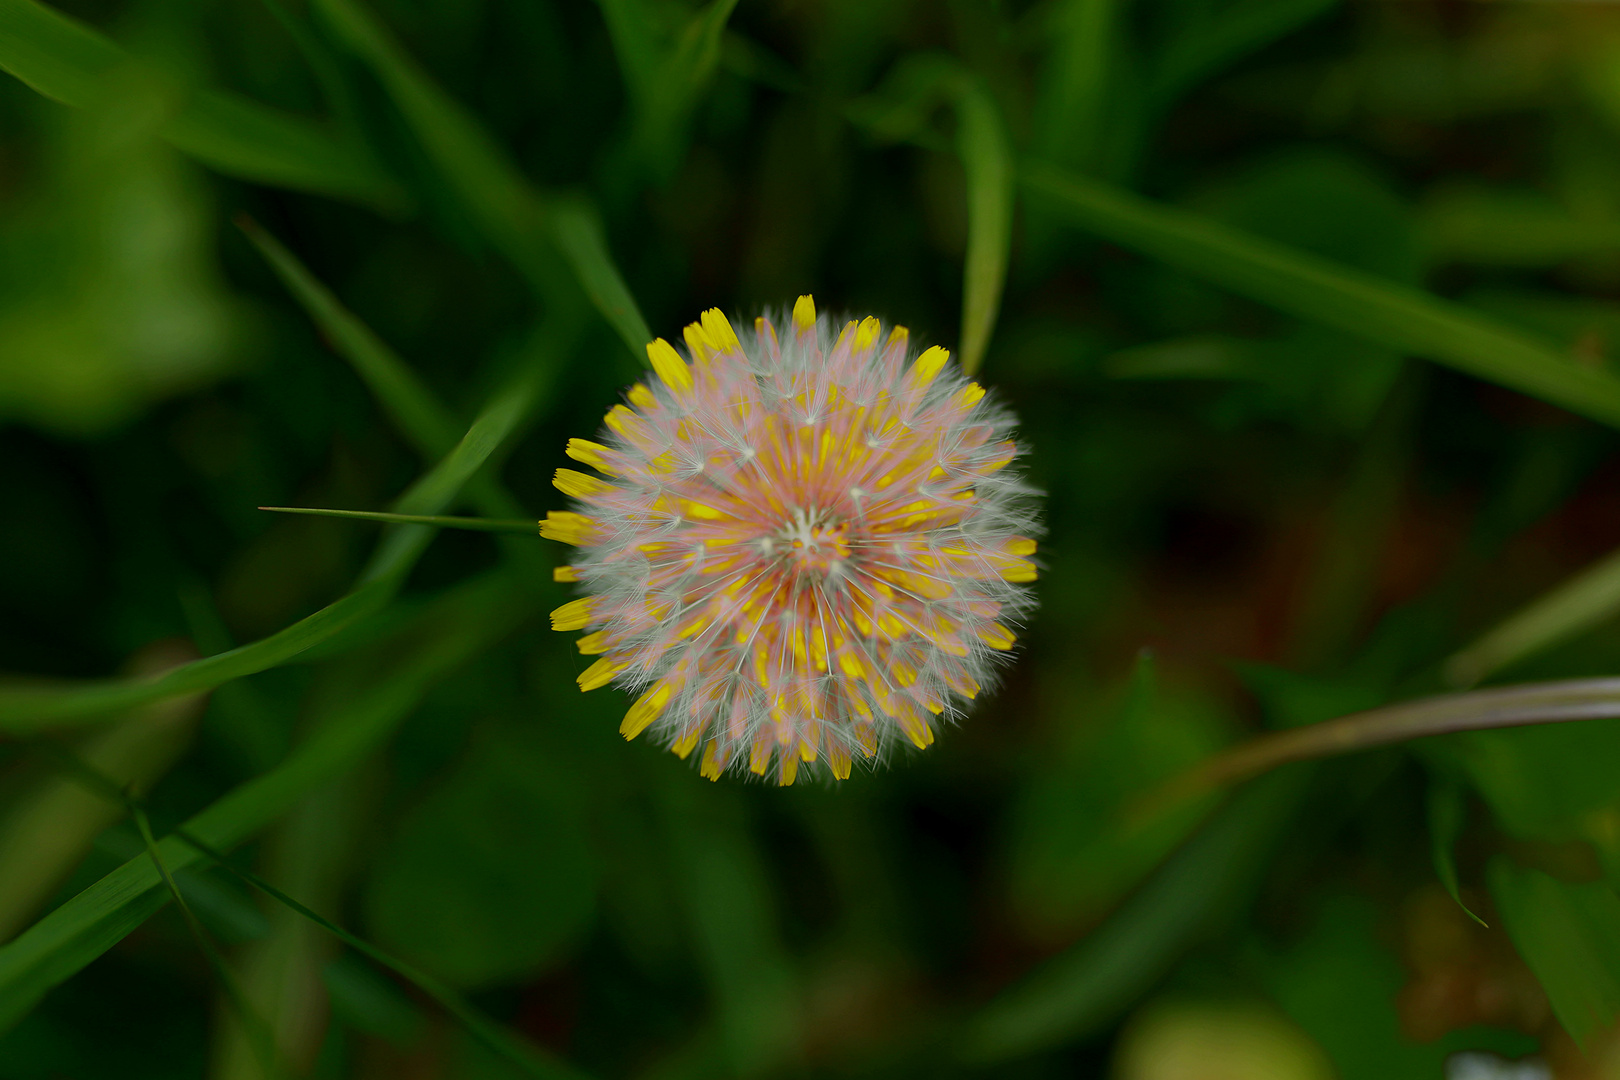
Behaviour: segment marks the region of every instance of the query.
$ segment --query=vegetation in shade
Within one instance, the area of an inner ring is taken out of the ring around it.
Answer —
[[[1366,1080],[1444,1075],[1451,1054],[1536,1058],[1560,1080],[1608,1075],[1620,1062],[1620,563],[1620,366],[1620,16],[1597,5],[1336,4],[1329,0],[704,1],[0,0],[0,991],[0,1078],[276,1077],[1087,1076],[1157,1080],[1189,1061],[1233,1075]],[[577,693],[587,661],[543,626],[574,572],[535,534],[567,502],[550,484],[569,436],[588,436],[645,366],[646,346],[717,306],[740,328],[810,292],[826,313],[870,312],[945,350],[1015,412],[1048,519],[1026,649],[996,692],[876,770],[839,756],[832,783],[766,787],[620,738],[621,692]]]

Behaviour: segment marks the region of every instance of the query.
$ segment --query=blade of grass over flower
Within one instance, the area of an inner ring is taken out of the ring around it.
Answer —
[[[1430,697],[1351,714],[1313,724],[1262,735],[1212,757],[1148,795],[1137,811],[1149,815],[1171,804],[1255,777],[1285,764],[1366,750],[1428,736],[1465,731],[1620,717],[1620,678],[1594,678],[1535,683]]]
[[[1041,162],[1026,162],[1020,172],[1025,187],[1049,200],[1077,224],[1113,242],[1140,251],[1236,292],[1289,312],[1534,396],[1605,424],[1620,426],[1620,378],[1583,366],[1549,346],[1481,314],[1418,290],[1255,236],[1198,215],[1156,203],[1119,188],[1083,178]]]
[[[490,532],[515,533],[537,533],[537,521],[523,519],[494,519],[466,517],[413,515],[351,510],[315,508],[260,506],[258,510],[282,513],[354,519],[396,524],[412,524]]]
[[[965,79],[957,104],[959,119],[957,147],[966,175],[968,203],[968,231],[964,271],[960,359],[964,372],[975,373],[983,361],[1000,306],[1010,254],[1014,197],[1014,167],[1009,137],[995,101],[978,79]]]
[[[280,665],[378,611],[390,601],[430,541],[434,530],[422,525],[408,525],[387,531],[353,592],[287,628],[257,642],[177,667],[154,678],[97,681],[73,686],[0,691],[0,731],[25,732],[47,726],[106,717],[110,713],[181,694],[210,689],[231,680]],[[457,446],[396,501],[396,512],[428,516],[450,503],[468,480],[510,434],[533,403],[543,373],[534,365],[525,368],[497,393]]]
[[[1529,604],[1447,660],[1443,671],[1448,683],[1459,688],[1471,687],[1500,669],[1598,625],[1620,613],[1620,551],[1612,553]]]
[[[383,743],[440,677],[503,638],[533,612],[526,593],[506,574],[492,573],[461,586],[430,604],[391,641],[386,665],[362,693],[335,703],[315,720],[314,732],[278,767],[232,790],[183,824],[184,831],[217,850],[228,850],[262,830],[295,805],[312,789],[353,767]],[[0,949],[0,1031],[12,1025],[48,992],[116,944],[162,906],[165,899],[162,882],[150,859],[141,854],[71,898]],[[158,844],[162,857],[173,873],[192,865],[202,856],[192,847],[171,836]]]
[[[1113,1020],[1167,973],[1180,955],[1242,910],[1269,853],[1307,787],[1312,770],[1305,768],[1278,773],[1241,791],[1149,878],[1134,896],[1103,925],[989,1003],[962,1028],[956,1052],[969,1064],[986,1065],[1039,1051],[1093,1033]]]
[[[397,209],[404,205],[403,191],[361,151],[334,138],[323,126],[228,93],[204,90],[190,95],[160,132],[175,147],[218,171],[248,180],[351,199],[382,208]],[[0,0],[0,67],[43,95],[76,107],[89,107],[101,98],[103,77],[116,67],[135,63],[121,48],[97,32],[35,0]]]
[[[375,18],[354,0],[314,0],[314,6],[337,38],[373,69],[430,157],[463,200],[484,235],[520,269],[543,294],[557,289],[548,248],[560,250],[583,289],[640,363],[651,334],[611,258],[600,230],[578,209],[550,207],[473,115],[434,84]]]

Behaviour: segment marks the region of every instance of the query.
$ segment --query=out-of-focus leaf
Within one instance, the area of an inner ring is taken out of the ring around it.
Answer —
[[[191,95],[161,128],[162,137],[211,168],[248,180],[336,196],[387,207],[400,206],[400,189],[364,153],[333,138],[322,126],[226,93],[205,90]],[[96,32],[34,0],[0,1],[0,67],[48,97],[79,107],[89,107],[102,97],[104,76],[129,60],[119,47]]]
[[[1079,741],[1068,753],[1030,779],[1013,816],[1008,875],[1013,904],[1027,926],[1046,939],[1068,936],[1101,915],[1209,814],[1209,799],[1194,800],[1143,827],[1128,827],[1120,821],[1125,807],[1140,793],[1212,753],[1229,740],[1227,717],[1210,702],[1158,687],[1150,654],[1140,657],[1123,702],[1095,735]]]
[[[0,223],[0,419],[21,418],[52,430],[76,434],[95,434],[126,420],[150,401],[212,381],[237,359],[244,338],[238,306],[215,265],[208,196],[191,166],[154,137],[166,107],[162,91],[141,80],[120,80],[117,97],[107,94],[85,112],[71,115],[45,174],[50,181]]]
[[[594,909],[595,868],[584,838],[576,783],[566,770],[533,747],[493,737],[475,749],[451,776],[407,815],[373,871],[366,895],[367,922],[384,945],[454,984],[476,986],[514,979],[557,959],[588,922]]]
[[[639,362],[652,336],[608,252],[599,228],[576,200],[549,207],[475,117],[435,85],[380,24],[354,0],[315,0],[314,7],[336,38],[372,68],[432,160],[448,180],[488,240],[517,266],[543,294],[554,294],[558,283],[550,254],[560,250],[587,295]]]
[[[1569,884],[1536,870],[1521,868],[1499,855],[1489,868],[1490,891],[1514,945],[1546,990],[1558,1019],[1578,1042],[1583,1042],[1596,1032],[1611,1027],[1620,1016],[1620,897],[1606,884]]]
[[[186,822],[184,830],[216,850],[230,849],[276,820],[316,787],[346,771],[377,748],[416,705],[427,688],[443,674],[502,637],[529,613],[528,597],[498,573],[460,587],[423,611],[389,653],[383,670],[367,691],[332,701],[313,734],[279,767],[234,789]],[[49,991],[116,944],[162,906],[166,898],[162,882],[150,859],[143,853],[61,905],[0,950],[0,1029],[9,1028]],[[172,836],[160,844],[165,863],[176,872],[196,863],[203,857],[191,846]]]
[[[1593,720],[1588,722],[1460,733],[1446,738],[1435,751],[1460,764],[1504,828],[1521,837],[1570,837],[1581,818],[1620,800],[1620,773],[1612,765],[1620,756],[1620,720]]]
[[[1332,326],[1399,351],[1429,358],[1611,425],[1620,425],[1620,379],[1574,364],[1552,348],[1494,320],[1431,295],[1234,229],[1204,217],[1154,203],[1118,188],[1085,179],[1033,161],[1021,173],[1028,189],[1052,200],[1077,223],[1117,243],[1131,247],[1298,316]]]
[[[1466,802],[1464,788],[1450,777],[1431,778],[1428,794],[1428,823],[1431,841],[1431,852],[1436,875],[1449,895],[1468,915],[1482,926],[1488,925],[1462,901],[1454,849],[1466,822]]]
[[[80,686],[0,690],[0,730],[27,731],[48,725],[86,721],[119,710],[190,692],[210,689],[233,679],[273,668],[333,637],[386,606],[433,536],[432,528],[410,524],[385,534],[355,591],[289,627],[260,641],[181,666],[153,679],[103,681]],[[541,372],[526,368],[497,392],[457,446],[396,501],[396,509],[406,513],[430,513],[444,508],[512,431],[533,404]]]
[[[964,1026],[958,1048],[967,1061],[987,1063],[1029,1054],[1094,1032],[1109,1022],[1168,971],[1185,950],[1243,910],[1275,840],[1285,826],[1312,772],[1308,767],[1274,772],[1241,790],[1151,876],[1121,908],[1095,931],[990,1002]]]
[[[986,88],[976,80],[968,80],[958,98],[957,148],[967,177],[968,231],[964,268],[960,361],[964,371],[971,374],[978,370],[988,346],[1002,298],[1011,246],[1014,191],[1012,149],[999,109]]]

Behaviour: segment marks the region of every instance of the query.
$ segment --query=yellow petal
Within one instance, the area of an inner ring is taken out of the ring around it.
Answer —
[[[615,486],[600,479],[572,469],[558,468],[555,472],[553,482],[555,487],[566,494],[576,498],[587,499],[616,491]]]
[[[612,661],[604,656],[598,659],[576,678],[582,691],[586,692],[606,685],[627,665]]]
[[[559,631],[579,630],[585,628],[591,620],[591,599],[587,597],[571,601],[554,610],[551,614],[552,629]]]
[[[641,696],[626,714],[620,725],[620,732],[627,741],[632,740],[642,733],[649,724],[660,715],[672,693],[672,686],[666,681],[658,684]]]
[[[793,309],[792,318],[796,330],[802,333],[811,329],[816,321],[816,310],[812,295],[803,295],[798,298]]]
[[[603,653],[606,649],[607,630],[599,630],[578,639],[576,645],[581,655],[597,655]]]
[[[590,543],[595,539],[596,523],[586,516],[570,511],[549,511],[545,520],[540,523],[540,535],[544,538],[551,539],[577,546],[581,546]]]
[[[554,582],[563,583],[570,583],[579,581],[577,570],[571,566],[559,566],[554,568],[553,573],[553,578]]]
[[[701,318],[703,330],[714,347],[721,352],[733,351],[740,348],[740,343],[731,325],[723,312],[716,307],[703,312]]]
[[[931,383],[944,367],[950,356],[949,352],[940,346],[933,346],[924,352],[916,361],[907,376],[907,382],[912,388],[919,389]]]
[[[638,382],[632,386],[627,393],[627,397],[633,405],[640,409],[647,410],[656,406],[657,399],[646,385]]]
[[[570,438],[564,451],[568,456],[610,475],[616,475],[617,471],[606,464],[605,454],[610,452],[608,447],[590,440]]]
[[[647,346],[647,353],[655,372],[673,391],[682,392],[690,390],[693,385],[693,379],[689,368],[676,351],[666,340],[659,338]]]

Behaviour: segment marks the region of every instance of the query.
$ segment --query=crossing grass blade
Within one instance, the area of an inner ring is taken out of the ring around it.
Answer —
[[[434,681],[500,640],[532,612],[528,593],[505,574],[492,573],[453,590],[426,608],[390,643],[387,660],[365,690],[335,703],[316,720],[313,734],[278,767],[236,788],[184,823],[184,830],[212,848],[227,851],[271,824],[315,787],[343,773],[377,749],[413,709]],[[10,1027],[48,992],[116,944],[159,909],[167,899],[162,880],[148,855],[138,855],[61,905],[0,949],[0,1031]],[[203,858],[194,848],[171,836],[158,843],[160,855],[172,873],[185,869]]]
[[[313,5],[337,39],[373,70],[433,162],[455,190],[485,236],[527,276],[538,291],[556,298],[557,279],[551,264],[553,250],[561,253],[582,288],[639,363],[651,334],[609,253],[600,230],[576,202],[550,206],[472,114],[437,87],[376,19],[355,0],[315,0]]]
[[[260,641],[177,667],[156,678],[109,680],[59,687],[0,690],[0,730],[21,734],[47,726],[94,720],[136,706],[182,694],[212,689],[229,681],[283,664],[380,610],[389,602],[434,535],[432,528],[408,524],[385,533],[356,590],[323,609]],[[496,394],[456,447],[396,501],[396,512],[428,516],[448,505],[527,413],[537,393],[539,372],[528,366]]]
[[[965,259],[960,357],[963,370],[972,375],[983,361],[1002,299],[1010,254],[1014,200],[1014,164],[1009,138],[998,107],[986,88],[976,78],[965,81],[957,103],[959,121],[957,148],[967,177],[968,233]]]
[[[275,110],[234,94],[205,90],[190,95],[160,131],[164,138],[180,150],[222,173],[251,181],[338,197],[396,211],[405,205],[404,191],[359,148],[338,140],[320,123]],[[104,76],[114,68],[135,63],[120,47],[97,32],[35,0],[0,0],[0,67],[45,96],[75,107],[88,107],[100,100]]]
[[[1025,162],[1020,174],[1024,185],[1081,226],[1113,242],[1155,257],[1223,287],[1290,313],[1525,393],[1611,426],[1620,426],[1620,378],[1576,363],[1572,357],[1491,318],[1435,296],[1242,231],[1198,215],[1150,201],[1120,188],[1089,180],[1041,162]]]

